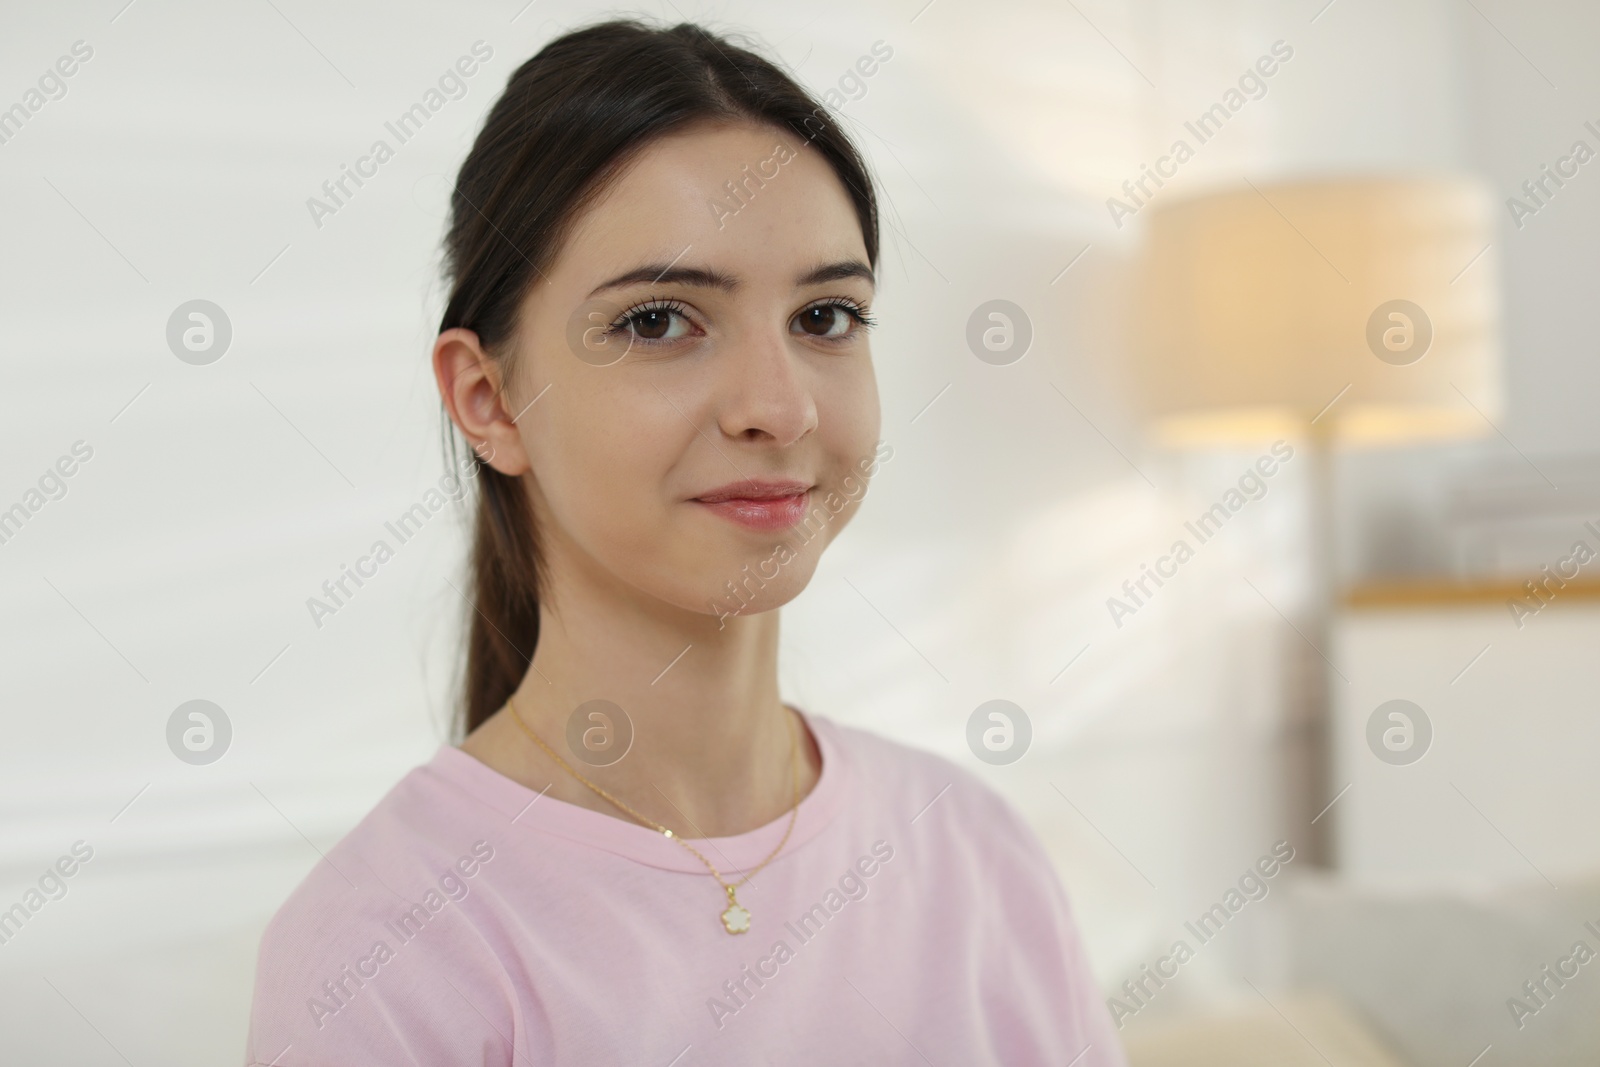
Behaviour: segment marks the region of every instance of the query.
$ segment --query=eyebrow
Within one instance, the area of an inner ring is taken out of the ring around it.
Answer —
[[[607,290],[643,283],[668,285],[673,284],[718,289],[728,292],[736,291],[739,281],[732,276],[714,269],[676,266],[671,263],[661,264],[647,264],[621,274],[603,283],[590,293],[591,298]],[[874,271],[860,260],[846,260],[822,265],[797,278],[795,288],[852,278],[860,278],[875,285]]]

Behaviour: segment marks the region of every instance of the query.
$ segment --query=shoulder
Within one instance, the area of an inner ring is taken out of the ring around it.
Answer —
[[[916,793],[932,785],[936,793],[947,788],[955,793],[960,804],[983,810],[999,807],[1012,810],[1008,801],[976,773],[956,760],[933,750],[898,740],[870,729],[819,716],[853,763],[867,789],[896,793]]]
[[[1102,1049],[1090,1063],[1125,1064],[1099,994],[1082,936],[1062,880],[1042,840],[1019,808],[975,771],[947,757],[858,728],[834,724],[837,740],[854,761],[868,807],[879,801],[891,807],[906,847],[896,849],[898,876],[918,887],[917,904],[934,910],[932,922],[943,930],[965,929],[963,965],[976,974],[1000,974],[1021,999],[1011,1007],[1027,1018],[1062,1018],[1067,1031]]]
[[[958,839],[971,850],[1001,854],[1039,874],[1055,875],[1039,838],[1015,804],[973,770],[947,756],[857,726],[826,719],[836,741],[851,761],[857,788],[876,801],[893,807],[915,827],[930,835],[940,834]]]
[[[424,765],[407,772],[363,819],[321,857],[269,920],[259,943],[250,1019],[250,1055],[268,1063],[287,1044],[295,1048],[286,1063],[408,1061],[426,1048],[448,1060],[460,1043],[430,1044],[428,1016],[442,1013],[438,1029],[450,1030],[449,1016],[461,1023],[493,1019],[498,981],[495,955],[475,929],[467,903],[484,867],[493,863],[498,814],[454,790]],[[444,976],[473,1001],[478,1014],[461,1010],[423,978]]]
[[[420,896],[464,857],[476,857],[478,864],[492,861],[495,813],[458,791],[432,771],[438,757],[405,773],[355,826],[326,851],[279,908],[267,926],[263,942],[295,941],[307,933],[318,934],[359,916],[384,912],[399,899]]]

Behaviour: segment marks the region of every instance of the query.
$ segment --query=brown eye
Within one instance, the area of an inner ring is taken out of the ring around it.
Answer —
[[[853,324],[853,320],[847,308],[839,305],[818,305],[803,310],[796,319],[803,331],[811,335],[821,337],[837,337],[847,333]]]
[[[648,344],[673,342],[689,336],[691,324],[682,307],[670,304],[653,304],[639,307],[624,313],[610,328],[609,333],[628,336],[630,343]]]
[[[656,340],[664,338],[671,324],[672,312],[664,309],[655,309],[637,313],[631,320],[632,330],[638,336],[645,339]]]

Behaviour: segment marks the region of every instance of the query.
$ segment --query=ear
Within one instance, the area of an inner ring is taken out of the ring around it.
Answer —
[[[527,472],[531,466],[519,432],[507,405],[501,365],[484,350],[475,331],[451,327],[436,338],[432,359],[434,372],[446,410],[475,452],[497,471],[512,477]]]

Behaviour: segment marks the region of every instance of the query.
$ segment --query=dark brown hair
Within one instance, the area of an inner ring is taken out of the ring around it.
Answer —
[[[508,360],[522,297],[551,264],[576,217],[639,150],[664,135],[698,122],[750,122],[792,131],[822,154],[854,203],[871,267],[878,258],[877,208],[871,178],[859,154],[830,112],[773,62],[693,23],[659,29],[631,19],[590,25],[553,40],[515,71],[489,114],[457,176],[444,252],[450,296],[438,330],[471,329],[510,378]],[[539,638],[539,606],[547,581],[535,520],[523,479],[500,474],[475,453],[472,462],[478,488],[470,562],[472,602],[458,734],[469,733],[501,707],[522,681]],[[453,423],[444,421],[450,470],[461,470]]]

